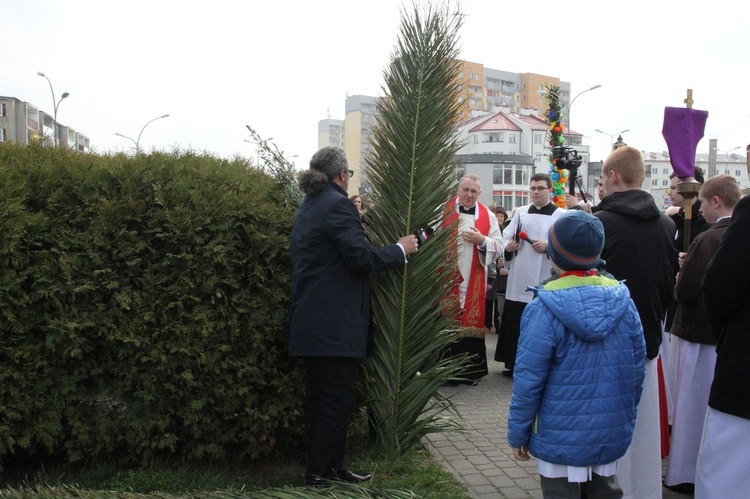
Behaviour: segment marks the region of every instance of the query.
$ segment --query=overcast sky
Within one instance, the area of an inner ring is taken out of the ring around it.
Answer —
[[[140,144],[147,149],[190,148],[228,158],[236,154],[255,158],[255,146],[242,141],[249,138],[246,123],[275,144],[302,169],[317,148],[317,122],[326,118],[343,119],[346,95],[381,95],[382,75],[396,41],[402,5],[411,10],[411,1],[391,0],[215,0],[211,1],[177,0],[0,0],[0,94],[18,98],[52,114],[52,99],[48,83],[36,73],[42,70],[51,80],[57,97],[67,91],[71,95],[59,106],[58,121],[86,134],[97,152],[130,150],[132,143],[114,132],[136,138],[148,120],[166,113],[171,117],[152,122],[144,132]],[[623,139],[630,145],[649,152],[667,150],[661,132],[665,106],[683,107],[687,88],[693,89],[694,108],[710,111],[705,135],[696,152],[708,153],[708,139],[717,138],[720,151],[750,144],[750,108],[747,97],[750,72],[747,26],[750,4],[730,0],[696,1],[633,0],[629,2],[583,1],[464,0],[460,6],[466,17],[460,36],[461,57],[497,70],[546,74],[571,83],[571,96],[598,84],[603,87],[578,97],[571,109],[571,125],[591,147],[591,160],[605,159],[611,137],[595,132],[597,128],[611,134],[629,128]]]

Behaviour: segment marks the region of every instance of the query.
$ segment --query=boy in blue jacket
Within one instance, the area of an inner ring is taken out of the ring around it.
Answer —
[[[583,483],[589,498],[620,498],[622,493],[616,478],[616,461],[624,455],[631,441],[645,373],[646,350],[640,318],[626,286],[608,276],[597,273],[604,241],[603,225],[597,218],[581,210],[572,210],[560,217],[548,231],[547,253],[557,277],[538,288],[536,298],[526,307],[521,320],[521,331],[514,374],[514,383],[508,422],[508,439],[517,460],[530,460],[530,454],[537,458],[544,497],[580,498]]]

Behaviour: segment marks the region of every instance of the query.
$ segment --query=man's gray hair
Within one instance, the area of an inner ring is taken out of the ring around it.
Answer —
[[[459,187],[464,180],[468,179],[473,180],[479,183],[479,187],[481,192],[482,186],[481,178],[476,174],[466,174],[459,182]]]
[[[298,177],[300,189],[307,195],[312,195],[320,192],[328,181],[332,180],[343,171],[348,169],[348,162],[345,154],[343,150],[337,147],[328,146],[321,149],[314,154],[310,161],[310,166],[309,170],[301,172]]]

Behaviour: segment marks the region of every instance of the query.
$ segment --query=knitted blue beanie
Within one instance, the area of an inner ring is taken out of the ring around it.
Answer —
[[[570,210],[557,219],[549,229],[547,245],[547,252],[550,259],[562,270],[589,270],[597,267],[600,262],[600,255],[603,248],[605,239],[603,226],[600,220],[582,210]]]

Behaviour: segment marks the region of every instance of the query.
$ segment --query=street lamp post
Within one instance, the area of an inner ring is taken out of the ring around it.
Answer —
[[[732,152],[741,148],[743,146],[738,146],[729,150],[721,150],[717,147],[714,148],[715,151],[720,152],[725,154],[724,162],[725,164],[725,172],[729,171],[728,170],[728,166],[729,156]],[[715,175],[718,172],[714,172]]]
[[[58,143],[58,132],[57,119],[58,109],[61,102],[70,95],[68,92],[63,92],[60,99],[56,101],[54,90],[50,80],[43,72],[40,71],[36,73],[47,80],[51,91],[53,103],[53,132],[54,146],[57,147]]]
[[[169,114],[164,114],[154,118],[148,121],[142,128],[138,136],[137,141],[130,137],[122,134],[118,132],[115,133],[115,135],[131,140],[134,144],[136,149],[136,153],[140,153],[140,140],[143,133],[146,127],[151,123],[157,120],[169,117]]]
[[[570,112],[571,114],[570,108],[571,108],[574,101],[581,95],[588,92],[592,91],[601,87],[601,85],[600,84],[596,84],[588,89],[583,91],[579,93],[571,100],[570,104],[568,104],[568,123],[569,129],[571,124],[570,117]]]
[[[562,105],[566,106],[568,110],[568,129],[570,129],[571,121],[570,119],[571,115],[571,108],[575,100],[583,94],[592,91],[601,87],[601,84],[597,84],[579,93],[568,103],[564,102],[559,94],[551,91],[540,90],[536,93],[543,95],[550,93],[557,96],[560,100]]]
[[[138,145],[135,139],[132,138],[128,136],[122,134],[118,132],[115,132],[115,135],[120,137],[125,138],[133,142],[134,145],[136,149],[136,152],[138,149]]]
[[[595,129],[596,132],[601,133],[610,137],[610,149],[612,149],[614,142],[614,136],[619,136],[622,134],[631,131],[628,129],[626,129],[614,134],[610,134],[601,130],[602,129]]]
[[[273,138],[268,138],[270,139],[263,140],[259,142],[252,141],[245,139],[243,139],[243,141],[256,145],[257,158],[256,161],[256,166],[260,167],[260,154],[261,144],[265,144],[269,141],[273,140]]]

